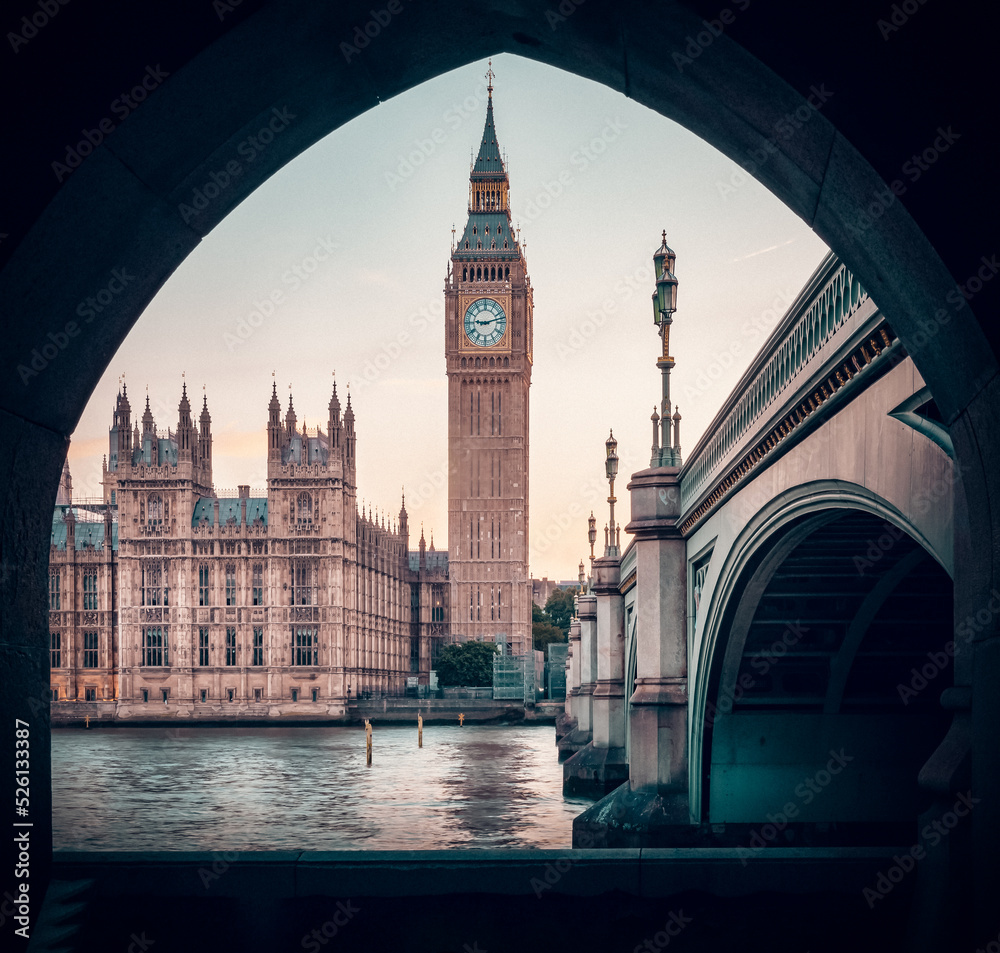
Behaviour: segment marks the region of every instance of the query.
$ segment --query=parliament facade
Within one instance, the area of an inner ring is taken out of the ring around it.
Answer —
[[[52,717],[215,717],[254,716],[302,718],[345,715],[352,698],[382,692],[400,692],[410,683],[426,684],[449,627],[448,554],[428,551],[422,533],[418,549],[411,553],[405,500],[395,521],[357,511],[355,419],[349,396],[343,414],[335,385],[328,409],[327,429],[299,427],[290,396],[284,419],[274,386],[267,412],[267,493],[252,496],[248,486],[240,486],[236,496],[219,497],[213,487],[211,419],[205,399],[196,425],[184,386],[175,430],[158,431],[149,407],[134,424],[126,388],[118,393],[103,476],[103,500],[74,501],[68,465],[64,470],[53,520],[50,556],[50,613]]]

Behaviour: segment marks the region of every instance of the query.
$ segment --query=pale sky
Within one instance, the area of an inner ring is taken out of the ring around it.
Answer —
[[[162,287],[109,365],[74,434],[70,455],[76,497],[99,497],[100,469],[120,374],[125,374],[134,412],[141,414],[147,385],[157,428],[176,428],[183,371],[197,418],[204,384],[213,421],[216,490],[266,484],[266,418],[273,370],[285,412],[290,382],[298,421],[325,427],[334,369],[343,404],[350,381],[358,435],[358,496],[394,516],[405,485],[413,548],[423,525],[441,549],[447,544],[447,384],[444,357],[443,288],[454,225],[460,235],[466,216],[470,157],[481,137],[487,99],[484,60],[448,73],[378,106],[327,136],[275,174],[213,230]],[[652,321],[653,256],[663,227],[677,256],[678,307],[671,333],[672,395],[682,414],[682,451],[690,452],[767,335],[828,250],[823,242],[785,206],[733,162],[680,126],[605,87],[507,53],[494,58],[494,108],[498,139],[508,156],[513,220],[520,224],[534,293],[534,363],[530,396],[530,574],[570,580],[588,551],[586,519],[593,507],[601,528],[607,520],[604,441],[613,427],[622,461],[616,486],[618,523],[628,522],[627,476],[649,465],[652,411],[659,401],[658,337]],[[272,292],[281,303],[242,339],[239,328]],[[325,258],[310,271],[317,247]]]

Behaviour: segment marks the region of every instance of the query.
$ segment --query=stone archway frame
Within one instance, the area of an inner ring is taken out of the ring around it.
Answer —
[[[694,11],[678,2],[632,5],[590,0],[556,26],[546,21],[544,5],[474,5],[459,24],[446,0],[409,5],[361,55],[346,65],[337,46],[371,15],[362,0],[326,5],[290,0],[261,7],[187,57],[100,150],[84,162],[41,209],[0,273],[0,298],[11,320],[0,362],[0,460],[4,481],[0,530],[6,563],[19,569],[0,577],[0,652],[11,680],[36,703],[47,688],[45,582],[51,513],[67,440],[107,362],[156,291],[209,230],[250,192],[314,141],[381,101],[460,65],[504,51],[522,54],[604,84],[677,121],[737,161],[761,150],[770,157],[755,174],[765,186],[816,231],[861,280],[906,346],[948,424],[964,484],[955,511],[956,618],[987,604],[1000,571],[1000,509],[995,473],[1000,465],[1000,383],[995,356],[970,305],[948,312],[948,296],[967,275],[949,273],[931,240],[948,243],[944,227],[924,216],[930,239],[898,200],[860,229],[855,225],[887,184],[858,150],[820,111],[790,140],[774,141],[774,130],[785,114],[807,106],[808,90],[798,91],[725,33],[681,72],[670,58],[705,26]],[[985,802],[976,812],[971,883],[984,938],[993,925],[1000,801],[996,798],[999,757],[994,730],[1000,711],[995,685],[1000,668],[1000,641],[995,620],[978,639],[967,663],[976,750],[972,780]],[[15,366],[49,332],[59,332],[82,300],[104,286],[123,261],[137,264],[136,276],[117,297],[115,314],[105,314],[44,388],[25,389]],[[183,221],[177,206],[221,169],[239,143],[272,119],[272,110],[295,104],[304,112],[199,218]],[[43,815],[49,807],[48,778],[38,775],[36,807]],[[128,50],[138,58],[156,53],[137,46]],[[98,116],[107,102],[92,102]]]

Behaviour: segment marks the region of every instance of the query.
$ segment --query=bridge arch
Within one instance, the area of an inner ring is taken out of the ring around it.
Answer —
[[[862,487],[837,481],[819,481],[798,486],[761,510],[741,532],[706,585],[697,634],[704,646],[695,683],[691,725],[692,813],[705,823],[739,825],[758,823],[790,802],[799,811],[797,836],[839,838],[842,842],[863,843],[873,824],[884,837],[887,824],[897,823],[903,839],[912,835],[913,819],[928,806],[917,791],[916,775],[946,734],[950,717],[937,703],[942,691],[952,684],[952,655],[943,649],[952,640],[952,571],[950,553],[936,552],[930,536],[889,503]],[[829,759],[840,752],[846,759],[841,780],[822,798],[803,784],[826,771]]]

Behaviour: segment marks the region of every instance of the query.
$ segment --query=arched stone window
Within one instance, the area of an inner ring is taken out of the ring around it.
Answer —
[[[308,524],[313,522],[313,507],[311,495],[305,492],[302,492],[298,495],[296,512],[297,512],[296,520],[298,524]]]
[[[148,500],[147,507],[147,520],[149,524],[162,524],[163,520],[163,502],[161,496],[157,494],[151,494]]]

